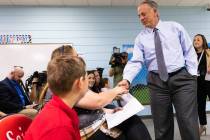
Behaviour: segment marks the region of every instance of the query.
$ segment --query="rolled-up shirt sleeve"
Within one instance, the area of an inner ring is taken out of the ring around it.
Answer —
[[[135,41],[134,49],[133,51],[133,55],[131,59],[132,60],[129,60],[124,69],[123,75],[123,79],[126,79],[127,80],[131,83],[137,74],[138,74],[142,67],[144,61],[143,52],[143,47],[140,43],[139,37],[137,37]]]

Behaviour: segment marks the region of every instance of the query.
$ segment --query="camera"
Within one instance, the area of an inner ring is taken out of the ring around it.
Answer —
[[[124,52],[120,53],[120,49],[116,47],[113,47],[113,53],[110,59],[109,64],[110,65],[112,66],[110,67],[121,66],[125,66],[125,65],[127,62],[128,57],[128,53],[126,52]]]
[[[27,79],[25,84],[27,89],[31,89],[32,85],[32,84],[36,83],[38,85],[36,86],[41,86],[47,82],[47,72],[45,71],[40,72],[36,71],[32,74],[34,75],[32,75]]]

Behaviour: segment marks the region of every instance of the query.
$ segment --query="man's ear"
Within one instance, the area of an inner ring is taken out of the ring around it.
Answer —
[[[83,76],[81,77],[76,80],[75,81],[73,84],[74,87],[78,90],[78,89],[82,89],[84,85],[85,80]]]
[[[72,89],[78,90],[80,82],[78,78],[77,80],[74,81],[72,87]]]
[[[76,87],[74,88],[81,89],[82,87],[82,80],[83,80],[81,76],[79,79],[78,77],[77,81],[76,79],[73,85]]]
[[[12,78],[14,77],[15,73],[15,71],[11,71],[10,74]]]

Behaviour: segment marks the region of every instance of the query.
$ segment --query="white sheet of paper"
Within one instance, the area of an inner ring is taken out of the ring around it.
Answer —
[[[135,98],[129,93],[127,94],[125,94],[121,96],[121,98],[120,102],[122,106],[125,106],[128,102],[130,99]]]
[[[110,114],[106,114],[105,116],[107,123],[109,129],[114,127],[118,125],[132,116],[144,109],[143,105],[134,97],[130,94],[128,94],[122,98],[125,99],[127,103],[124,105],[122,110],[115,112],[117,113]]]

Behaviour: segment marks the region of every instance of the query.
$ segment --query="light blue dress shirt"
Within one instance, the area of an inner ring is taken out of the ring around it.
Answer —
[[[162,46],[163,53],[165,62],[167,68],[167,72],[170,73],[175,71],[183,67],[187,67],[186,68],[191,75],[197,75],[197,66],[198,68],[197,56],[194,47],[192,46],[192,42],[188,34],[184,28],[183,26],[178,23],[174,22],[166,22],[159,20],[159,21],[156,27],[158,30]],[[131,83],[132,81],[140,70],[141,70],[143,64],[145,63],[148,69],[148,71],[157,71],[158,69],[155,50],[154,38],[154,34],[153,29],[149,28],[144,28],[139,34],[136,38],[133,52],[133,56],[130,61],[129,61],[125,67],[123,74],[123,79],[128,79]]]

